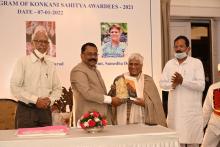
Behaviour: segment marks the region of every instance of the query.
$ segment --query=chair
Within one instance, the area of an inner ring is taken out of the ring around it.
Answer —
[[[15,117],[17,106],[17,102],[11,99],[0,99],[0,130],[15,129]]]

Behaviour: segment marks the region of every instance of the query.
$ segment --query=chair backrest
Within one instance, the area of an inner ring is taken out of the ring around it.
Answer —
[[[0,99],[0,130],[13,129],[15,129],[15,117],[17,106],[17,102],[11,99]]]

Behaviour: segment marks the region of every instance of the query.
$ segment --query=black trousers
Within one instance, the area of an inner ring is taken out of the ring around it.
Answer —
[[[27,128],[38,127],[51,126],[52,124],[52,117],[50,108],[46,109],[41,109],[37,108],[34,104],[28,104],[28,105],[24,103],[19,101],[18,103],[17,112],[16,110],[15,127],[18,128]]]

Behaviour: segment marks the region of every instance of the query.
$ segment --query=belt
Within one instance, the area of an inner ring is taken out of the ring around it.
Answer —
[[[218,115],[219,116],[220,116],[220,112],[215,110],[214,109],[214,114]]]
[[[32,103],[29,103],[27,104],[21,101],[18,101],[18,105],[19,103],[20,105],[32,108],[36,108],[36,105]]]

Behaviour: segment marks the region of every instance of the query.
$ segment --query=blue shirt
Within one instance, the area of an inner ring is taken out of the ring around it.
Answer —
[[[102,48],[103,54],[102,52],[102,56],[103,58],[114,57],[124,57],[124,53],[126,48],[126,43],[122,42],[120,42],[118,46],[114,47],[113,47],[111,42],[108,42],[104,44]]]

